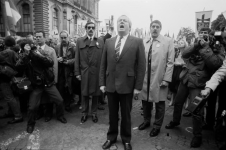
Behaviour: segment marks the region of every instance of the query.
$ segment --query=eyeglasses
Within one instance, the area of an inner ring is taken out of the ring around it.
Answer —
[[[199,34],[208,34],[208,32],[206,31],[200,31]]]
[[[90,29],[96,30],[95,29],[95,27],[88,26],[87,29],[91,30]]]
[[[61,39],[67,39],[67,37],[61,37]]]
[[[161,26],[152,25],[151,28],[152,28],[155,29],[153,28],[159,29],[160,27]]]

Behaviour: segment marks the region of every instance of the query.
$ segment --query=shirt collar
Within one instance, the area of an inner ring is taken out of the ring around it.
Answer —
[[[155,38],[150,37],[150,39],[148,39],[146,43],[151,42],[152,44],[153,40],[156,41],[160,42],[161,40],[161,35],[158,36],[158,37],[154,39]]]
[[[41,48],[43,51],[45,47],[45,43],[44,45],[38,47]]]
[[[94,34],[91,38],[89,35],[87,35],[88,39],[92,39],[93,41],[94,38]]]
[[[123,40],[128,39],[126,38],[130,35],[128,34],[122,37]],[[117,40],[121,39],[120,38],[119,34],[117,37]]]

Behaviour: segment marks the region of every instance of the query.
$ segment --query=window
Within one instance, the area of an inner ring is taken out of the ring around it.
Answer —
[[[31,32],[32,31],[31,28],[31,22],[30,9],[29,4],[26,3],[22,5],[22,9],[23,19],[23,26],[24,32]]]
[[[53,29],[57,29],[58,31],[58,11],[55,7],[53,10]]]
[[[1,6],[2,8],[2,4],[0,2],[0,32],[5,32],[4,29],[3,18],[2,11]]]

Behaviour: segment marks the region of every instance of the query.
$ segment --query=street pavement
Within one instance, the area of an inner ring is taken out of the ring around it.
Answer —
[[[101,146],[106,140],[106,134],[108,130],[108,106],[105,104],[105,110],[98,111],[98,116],[99,120],[97,124],[92,122],[92,117],[90,116],[86,122],[82,124],[80,123],[81,115],[81,110],[79,110],[77,105],[72,105],[73,113],[69,113],[65,112],[65,116],[68,122],[67,124],[63,124],[56,120],[55,115],[51,121],[46,123],[43,118],[37,121],[34,132],[31,134],[26,133],[26,125],[27,121],[26,114],[24,114],[24,122],[12,125],[6,123],[11,119],[0,119],[0,150],[25,150],[29,149],[34,150],[102,150]],[[141,101],[133,101],[132,118],[132,139],[131,143],[134,150],[193,150],[190,146],[190,142],[192,138],[192,122],[191,118],[182,117],[181,125],[171,130],[165,129],[165,125],[172,119],[173,107],[168,107],[168,101],[166,105],[167,107],[163,125],[161,129],[160,134],[156,137],[148,137],[153,125],[146,130],[140,131],[136,128],[144,121],[141,115]],[[201,147],[195,150],[217,150],[218,144],[215,140],[213,131],[203,131],[203,143]],[[116,144],[112,145],[111,150],[123,150],[123,146],[119,134]],[[0,114],[4,113],[7,107],[4,102],[0,101],[0,105],[4,106],[4,110],[0,110]],[[152,125],[154,120],[154,114],[152,120]]]

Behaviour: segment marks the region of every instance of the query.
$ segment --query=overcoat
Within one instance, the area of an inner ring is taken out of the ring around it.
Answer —
[[[98,38],[96,37],[95,36],[91,42],[88,38],[88,36],[84,36],[84,37],[78,39],[77,42],[76,48],[74,70],[74,76],[81,75],[81,91],[83,96],[97,96],[101,95],[101,93],[99,85],[99,73],[100,69],[101,57],[104,45],[103,39]]]
[[[151,102],[155,102],[164,101],[167,99],[168,89],[168,87],[162,87],[160,86],[163,80],[164,81],[171,82],[174,65],[174,60],[175,54],[173,40],[167,37],[162,37],[164,36],[160,35],[154,40],[154,42],[153,39],[144,40],[145,51],[146,63],[146,71],[142,90],[139,96],[139,99],[144,100]],[[151,60],[151,64],[150,83],[150,87],[149,91],[147,91],[147,85],[148,69],[147,71],[148,63],[148,55],[149,51],[152,41],[153,41]],[[149,97],[147,100],[147,92],[150,92],[149,93]]]

